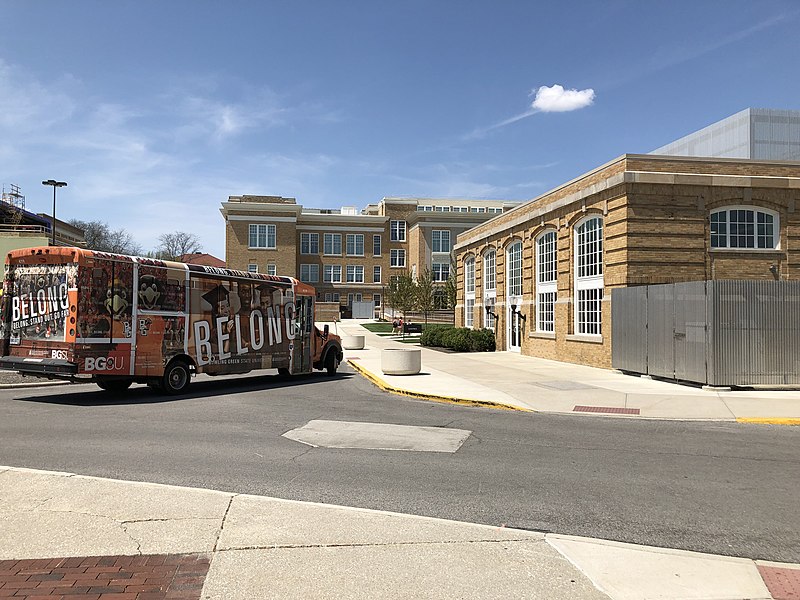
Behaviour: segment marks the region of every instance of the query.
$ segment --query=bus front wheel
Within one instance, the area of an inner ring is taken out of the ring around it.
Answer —
[[[332,350],[328,352],[325,361],[325,367],[327,375],[331,377],[335,375],[338,367],[338,358],[335,351]]]
[[[190,372],[188,363],[182,360],[175,360],[170,362],[165,371],[162,380],[162,389],[169,394],[179,394],[186,390],[190,381]]]

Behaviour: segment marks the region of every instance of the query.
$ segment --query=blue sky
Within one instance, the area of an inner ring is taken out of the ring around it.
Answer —
[[[153,0],[0,0],[3,39],[0,53],[0,183],[20,185],[32,212],[51,212],[52,191],[40,182],[54,177],[70,184],[58,192],[58,218],[99,219],[128,230],[145,249],[155,248],[159,234],[177,230],[196,232],[206,251],[224,258],[224,226],[218,207],[231,194],[289,195],[308,207],[364,206],[386,196],[529,199],[624,153],[646,152],[747,107],[800,109],[800,4],[794,0],[523,2],[422,1],[276,2]]]

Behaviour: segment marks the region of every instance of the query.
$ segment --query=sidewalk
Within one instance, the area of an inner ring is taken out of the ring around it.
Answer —
[[[0,466],[0,598],[79,598],[135,600],[162,598],[246,600],[261,598],[506,598],[591,600],[598,599],[788,599],[788,584],[800,582],[800,565],[774,565],[747,560],[558,535],[545,534],[392,513],[146,483],[140,483]]]
[[[365,335],[364,350],[345,350],[345,359],[357,370],[385,389],[431,399],[474,402],[522,410],[554,413],[660,419],[730,421],[800,425],[800,390],[763,390],[717,391],[623,374],[614,371],[524,356],[509,352],[481,353],[452,353],[406,344],[373,333],[362,327],[359,320],[347,320],[335,325],[340,335]],[[422,348],[422,371],[418,376],[385,376],[381,369],[381,351],[386,348],[410,348]]]

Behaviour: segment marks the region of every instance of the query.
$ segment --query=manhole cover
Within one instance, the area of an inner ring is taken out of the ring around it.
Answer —
[[[312,420],[302,427],[294,429],[282,435],[286,438],[316,447],[385,450],[425,451],[430,452],[456,452],[472,431],[456,429],[361,422],[353,422],[322,420]]]

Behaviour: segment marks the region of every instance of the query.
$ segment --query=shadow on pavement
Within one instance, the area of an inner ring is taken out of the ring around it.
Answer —
[[[173,396],[160,392],[156,392],[144,385],[136,385],[124,392],[111,392],[102,390],[93,384],[79,384],[81,391],[71,391],[70,387],[60,386],[56,388],[60,393],[19,397],[12,399],[18,402],[28,402],[77,406],[114,406],[144,404],[168,403],[194,399],[228,395],[234,393],[243,393],[301,386],[316,386],[353,378],[354,372],[339,372],[333,377],[328,377],[324,372],[291,376],[271,375],[221,376],[217,379],[192,380],[187,393]]]

